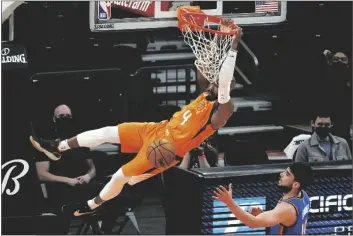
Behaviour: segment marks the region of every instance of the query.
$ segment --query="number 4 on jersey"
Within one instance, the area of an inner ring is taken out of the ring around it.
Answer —
[[[183,114],[183,120],[180,125],[182,125],[183,126],[189,119],[192,115],[193,114],[189,111],[191,110],[186,110]]]

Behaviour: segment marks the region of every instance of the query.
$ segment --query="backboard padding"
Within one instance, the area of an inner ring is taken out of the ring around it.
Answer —
[[[177,1],[102,1],[90,1],[90,29],[95,32],[106,31],[121,31],[142,30],[157,29],[173,27],[177,27],[176,10],[178,5],[182,4],[185,5],[189,4],[198,5],[206,14],[215,15],[220,15],[226,19],[231,19],[241,26],[255,25],[272,24],[280,23],[286,21],[287,7],[287,2],[283,1],[248,1],[244,2],[234,1],[227,2],[219,1],[203,1],[191,2],[185,1],[183,2]],[[256,6],[261,6],[269,2],[276,2],[276,9],[268,12],[256,12]]]

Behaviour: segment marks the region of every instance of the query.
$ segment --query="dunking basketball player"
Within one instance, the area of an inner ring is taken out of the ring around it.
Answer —
[[[106,127],[81,133],[74,137],[63,141],[57,140],[48,140],[38,139],[31,137],[32,144],[39,150],[43,152],[53,160],[58,160],[61,156],[61,152],[65,151],[72,148],[85,147],[91,148],[107,142],[121,144],[121,151],[124,153],[138,153],[134,159],[120,168],[112,177],[97,197],[87,201],[87,203],[77,205],[71,212],[76,216],[92,213],[99,206],[104,202],[115,197],[119,194],[126,183],[133,184],[163,171],[178,163],[176,159],[166,168],[162,168],[157,166],[153,166],[147,157],[147,150],[154,141],[167,140],[175,146],[176,157],[183,157],[189,151],[198,146],[218,129],[224,126],[234,111],[234,106],[230,96],[230,92],[235,86],[235,80],[233,76],[237,53],[237,47],[242,34],[240,28],[238,35],[234,38],[231,49],[228,53],[219,73],[218,83],[209,83],[198,70],[197,77],[200,87],[204,92],[195,100],[185,107],[180,111],[175,113],[169,121],[163,121],[159,123],[123,123],[116,126]]]

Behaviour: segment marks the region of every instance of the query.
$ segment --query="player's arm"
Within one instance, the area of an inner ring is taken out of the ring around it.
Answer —
[[[213,199],[218,200],[224,203],[234,215],[236,218],[246,225],[252,228],[265,227],[270,227],[278,224],[291,225],[296,221],[297,217],[297,213],[295,208],[291,205],[287,203],[283,202],[277,205],[273,210],[261,213],[256,216],[243,210],[233,199],[232,188],[232,184],[229,184],[228,190],[223,186],[219,186],[214,193]]]
[[[231,99],[230,94],[231,90],[235,88],[234,70],[236,61],[238,44],[243,34],[241,28],[239,28],[238,35],[234,38],[231,50],[229,51],[227,56],[221,68],[219,76],[218,85],[218,100],[219,104],[218,108],[211,118],[211,124],[213,129],[218,129],[224,126],[227,122],[227,121],[234,112],[234,105]]]
[[[197,83],[201,93],[204,92],[209,85],[209,82],[197,68]]]
[[[211,120],[211,124],[212,128],[216,130],[221,128],[225,126],[229,118],[230,118],[234,111],[234,105],[232,100],[230,98],[229,101],[223,104],[219,104],[218,108],[217,109],[213,114]]]
[[[263,212],[256,216],[253,215],[245,211],[238,205],[233,201],[227,204],[228,208],[229,208],[236,218],[246,225],[252,228],[271,227],[275,225],[282,224],[288,225],[293,224],[296,220],[297,216],[296,211],[293,206],[289,204],[284,202],[279,204],[272,210]]]

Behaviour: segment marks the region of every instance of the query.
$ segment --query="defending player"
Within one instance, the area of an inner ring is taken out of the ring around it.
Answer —
[[[249,214],[233,201],[232,190],[232,184],[229,185],[229,191],[222,186],[221,186],[215,190],[213,198],[222,201],[227,206],[237,219],[246,225],[252,228],[270,227],[269,232],[270,235],[305,235],[307,221],[310,208],[310,200],[307,194],[303,189],[310,185],[313,179],[313,172],[310,166],[305,163],[297,162],[290,165],[285,171],[280,174],[280,179],[278,184],[283,193],[283,197],[279,201],[277,205],[274,209],[264,212],[259,207],[251,208]]]
[[[237,49],[238,43],[242,36],[242,32],[240,28],[238,35],[233,40],[232,48],[228,53],[219,74],[218,84],[211,84],[198,72],[197,79],[200,86],[201,90],[205,91],[195,100],[185,107],[180,111],[175,113],[169,121],[163,121],[159,123],[123,123],[118,125],[85,132],[67,140],[36,140],[30,136],[32,143],[38,150],[44,152],[51,160],[58,160],[61,156],[61,152],[65,151],[72,148],[83,147],[91,148],[107,142],[112,143],[120,143],[122,153],[138,153],[134,159],[120,168],[113,176],[97,197],[84,204],[79,205],[73,210],[75,216],[91,213],[104,202],[113,198],[119,194],[126,183],[133,184],[142,181],[171,167],[178,163],[177,159],[166,168],[157,168],[150,163],[146,155],[148,147],[155,141],[163,140],[167,140],[174,145],[177,157],[182,157],[189,151],[198,146],[218,129],[224,126],[234,111],[234,105],[230,97],[230,92],[235,86],[235,80],[233,76],[237,53]]]

